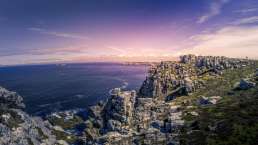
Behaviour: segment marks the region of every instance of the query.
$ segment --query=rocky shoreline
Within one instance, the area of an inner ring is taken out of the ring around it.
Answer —
[[[1,88],[0,91],[0,108],[5,112],[10,109],[18,114],[23,114],[27,119],[21,129],[22,134],[20,134],[19,138],[15,137],[15,131],[8,130],[8,125],[4,124],[3,118],[8,118],[8,113],[2,113],[0,126],[1,132],[0,144],[14,144],[18,141],[21,144],[29,144],[27,138],[32,137],[31,141],[35,144],[43,143],[48,144],[85,144],[89,145],[106,144],[122,144],[126,145],[137,144],[164,144],[175,145],[183,143],[179,140],[183,130],[186,126],[188,122],[185,118],[186,110],[193,110],[186,113],[195,116],[199,116],[199,112],[192,109],[201,106],[216,105],[224,96],[197,96],[195,101],[188,100],[187,98],[199,90],[205,89],[210,79],[222,79],[222,76],[228,71],[243,69],[250,67],[257,67],[257,61],[245,59],[236,59],[224,57],[184,55],[180,57],[180,61],[169,61],[154,65],[149,71],[149,73],[139,91],[123,91],[119,88],[113,88],[107,101],[101,101],[96,105],[91,107],[82,114],[83,111],[70,111],[55,113],[48,116],[46,122],[39,119],[35,119],[30,117],[20,110],[23,106],[21,97],[17,95],[14,97],[5,97],[6,95],[13,96],[13,93]],[[258,70],[247,79],[243,79],[235,85],[235,89],[247,90],[256,86],[252,78],[257,77]],[[37,136],[41,133],[30,134],[36,131],[32,128],[40,128],[47,139],[41,139]],[[30,128],[28,132],[24,130]],[[197,104],[195,107],[193,104]]]
[[[119,88],[115,89],[106,102],[102,102],[97,105],[90,108],[89,118],[86,122],[85,135],[84,141],[88,144],[180,144],[178,137],[181,129],[184,125],[183,112],[183,107],[179,105],[175,105],[173,101],[176,98],[182,96],[187,96],[206,85],[205,79],[201,79],[203,76],[218,77],[223,74],[224,70],[232,70],[249,66],[254,65],[254,61],[243,59],[235,59],[223,57],[203,57],[191,55],[186,55],[181,57],[179,62],[162,62],[151,69],[138,94],[134,91],[121,91]],[[215,104],[222,98],[219,96],[212,96],[208,98],[200,98],[204,100],[199,104]],[[196,112],[191,113],[196,114]]]

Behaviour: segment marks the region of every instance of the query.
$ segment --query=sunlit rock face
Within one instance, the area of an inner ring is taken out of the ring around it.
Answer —
[[[101,101],[97,104],[89,108],[87,118],[82,123],[85,127],[80,137],[84,140],[80,140],[86,144],[123,144],[127,145],[136,144],[153,144],[157,145],[164,144],[180,144],[178,135],[181,129],[185,127],[185,121],[183,115],[186,113],[184,109],[189,107],[187,100],[182,100],[176,103],[180,98],[174,100],[175,98],[183,96],[187,99],[193,93],[207,84],[205,77],[220,78],[225,69],[232,69],[249,65],[253,62],[242,59],[231,59],[224,57],[202,57],[191,55],[181,56],[180,62],[163,62],[150,69],[149,74],[137,94],[135,90],[129,91],[123,91],[119,88],[113,89],[106,101]],[[53,127],[48,123],[39,118],[31,117],[22,111],[21,109],[25,107],[22,101],[22,97],[15,93],[0,87],[0,144],[9,144],[13,145],[20,144],[24,145],[31,144],[47,144],[65,143],[64,141],[56,140],[56,136],[52,135]],[[219,96],[201,97],[197,104],[203,106],[214,105],[222,98]],[[242,88],[251,88],[257,85],[247,80],[239,82],[238,86],[242,85]],[[198,117],[198,112],[188,112]]]
[[[148,75],[141,88],[140,87],[139,96],[157,98],[161,100],[166,100],[168,96],[172,98],[178,95],[183,94],[187,95],[187,94],[192,92],[195,88],[195,83],[192,79],[191,77],[193,77],[197,75],[195,69],[185,65],[185,64],[178,63],[174,62],[164,62],[150,70]]]
[[[17,93],[9,91],[1,87],[0,88],[0,144],[3,145],[22,145],[41,144],[52,145],[57,143],[56,136],[52,135],[51,130],[52,126],[47,122],[44,122],[41,118],[35,117],[31,117],[20,109],[26,107],[24,106],[22,97],[17,94]]]
[[[185,106],[190,102],[184,101],[178,104],[172,101],[177,97],[184,96],[186,98],[192,93],[205,86],[207,81],[203,80],[207,77],[220,78],[225,69],[231,69],[246,66],[253,62],[251,61],[239,59],[231,59],[224,57],[199,57],[192,55],[185,55],[187,56],[182,56],[180,62],[163,62],[151,68],[147,77],[137,94],[135,91],[122,91],[118,88],[112,90],[109,97],[106,102],[102,102],[90,108],[90,119],[86,121],[86,143],[109,144],[123,144],[127,145],[136,144],[176,144],[174,145],[180,144],[178,135],[185,124],[183,117]],[[205,105],[217,104],[215,103],[222,98],[219,96],[210,96],[204,100]],[[197,112],[189,112],[195,116],[199,116]],[[203,105],[203,101],[199,104]]]
[[[234,68],[238,68],[242,66],[249,65],[251,62],[246,59],[241,59],[229,58],[222,56],[204,56],[186,55],[182,55],[184,56],[180,56],[180,62],[186,64],[192,64],[199,68],[210,68],[222,70],[223,69]]]
[[[139,96],[146,97],[157,98],[161,100],[171,100],[178,96],[188,95],[196,89],[202,87],[203,83],[197,78],[208,73],[212,75],[221,75],[225,69],[231,69],[243,67],[248,65],[252,62],[245,59],[236,59],[224,57],[206,56],[185,55],[181,56],[179,62],[164,62],[151,68],[147,77],[139,91]]]
[[[113,131],[124,132],[131,128],[133,112],[135,102],[136,94],[136,92],[134,91],[127,91],[123,92],[118,89],[118,88],[114,90],[113,91],[104,108],[103,112],[102,112],[104,120],[106,123],[105,125],[108,131]]]

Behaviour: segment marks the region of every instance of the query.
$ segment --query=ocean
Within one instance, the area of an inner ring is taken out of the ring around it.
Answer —
[[[120,87],[125,90],[139,89],[147,74],[148,66],[144,65],[127,65],[115,63],[86,63],[82,64],[68,64],[58,65],[54,64],[42,65],[30,65],[6,67],[0,67],[0,86],[4,87],[12,91],[15,91],[23,97],[26,105],[25,111],[33,115],[45,115],[52,112],[75,109],[88,107],[95,104],[101,100],[105,100],[108,96],[108,92],[113,88]]]

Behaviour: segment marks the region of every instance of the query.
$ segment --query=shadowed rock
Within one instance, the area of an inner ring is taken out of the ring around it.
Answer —
[[[0,105],[1,107],[10,108],[14,108],[21,109],[25,108],[25,106],[23,102],[23,98],[16,93],[14,92],[9,91],[4,88],[0,87]]]

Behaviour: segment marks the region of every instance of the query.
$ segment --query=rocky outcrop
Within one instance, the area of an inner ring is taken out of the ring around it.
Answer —
[[[237,68],[249,65],[252,62],[245,59],[227,58],[228,57],[220,56],[204,56],[186,55],[182,55],[184,56],[180,56],[180,62],[186,64],[191,64],[199,68],[210,69],[208,68],[220,70],[231,68]]]
[[[177,104],[174,99],[181,96],[189,97],[189,95],[206,85],[206,81],[207,77],[221,77],[226,69],[244,68],[254,62],[244,59],[234,59],[221,57],[185,55],[180,57],[180,62],[163,62],[152,67],[146,79],[137,94],[135,90],[129,91],[122,91],[119,87],[110,91],[110,95],[106,101],[102,101],[88,109],[86,120],[80,120],[83,125],[82,134],[77,136],[83,144],[96,145],[101,144],[122,144],[126,145],[137,144],[152,144],[156,145],[165,144],[179,145],[179,140],[178,135],[183,128],[186,122],[183,117],[184,114],[191,114],[191,116],[200,116],[199,112],[192,111],[187,99]],[[16,145],[45,144],[49,145],[56,144],[67,144],[62,140],[57,140],[52,131],[59,131],[59,134],[66,131],[58,126],[53,127],[52,125],[42,119],[30,116],[21,110],[25,107],[21,96],[14,92],[12,92],[0,87],[0,144]],[[201,97],[193,101],[199,106],[216,105],[223,97],[210,95],[212,97]],[[243,79],[237,84],[237,88],[244,90],[252,88],[256,85],[252,80]],[[63,118],[69,118],[66,113]],[[56,114],[55,115],[58,119],[62,118]],[[69,138],[63,134],[61,135],[65,138]],[[258,69],[255,75],[257,79]],[[184,111],[188,108],[190,112]],[[72,131],[67,133],[71,135]]]
[[[157,98],[161,100],[165,100],[167,96],[172,97],[174,97],[179,94],[187,94],[191,93],[197,86],[194,84],[197,83],[190,78],[193,77],[197,75],[195,70],[193,69],[194,68],[190,69],[186,65],[174,62],[164,62],[154,67],[149,71],[149,75],[148,75],[141,88],[140,87],[139,95],[143,97],[148,97]]]
[[[156,98],[163,100],[173,100],[175,97],[188,95],[197,89],[202,87],[204,85],[199,77],[204,76],[208,74],[212,76],[222,75],[223,71],[227,69],[231,69],[243,67],[250,65],[253,62],[246,59],[238,59],[223,57],[205,56],[185,55],[180,57],[180,62],[164,62],[151,68],[147,77],[139,91],[139,96],[143,97],[147,97]]]
[[[232,59],[224,57],[208,57],[189,55],[180,57],[180,62],[163,62],[151,68],[147,77],[137,95],[135,91],[122,91],[118,88],[111,91],[108,100],[90,108],[90,116],[86,123],[86,128],[85,132],[86,136],[86,142],[89,144],[139,144],[179,144],[178,135],[185,122],[183,118],[183,106],[175,105],[172,100],[180,96],[186,96],[205,86],[205,77],[218,77],[223,74],[223,71],[227,69],[232,69],[240,67],[244,67],[251,64],[252,61],[241,59]],[[219,96],[214,96],[210,97],[201,97],[196,104],[205,105],[215,105],[222,98]],[[189,112],[194,116],[198,116],[198,112]]]
[[[25,106],[23,102],[23,98],[20,96],[15,92],[11,92],[7,90],[4,88],[0,87],[0,107],[3,108],[14,108],[21,109],[25,108]]]
[[[102,112],[102,114],[103,118],[106,123],[105,126],[108,132],[109,131],[117,131],[121,133],[128,131],[131,127],[133,118],[132,119],[133,115],[132,113],[134,109],[134,108],[136,93],[135,91],[127,91],[123,92],[118,88],[117,88],[113,90]]]
[[[35,117],[31,117],[20,109],[25,107],[25,106],[22,101],[23,100],[21,96],[14,92],[11,92],[1,87],[0,88],[0,144],[5,145],[22,145],[41,144],[52,145],[57,143],[56,137],[52,134],[51,129],[52,126],[47,122],[43,121],[41,118]]]

